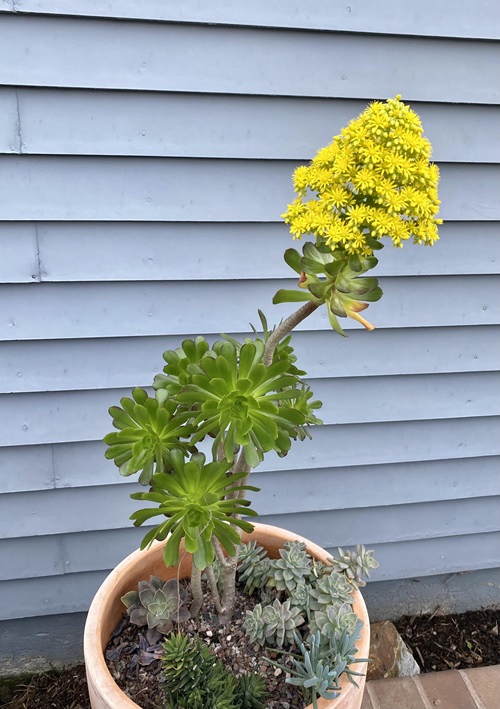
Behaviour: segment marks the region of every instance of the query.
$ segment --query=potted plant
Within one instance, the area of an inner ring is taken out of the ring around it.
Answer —
[[[161,521],[147,531],[139,551],[129,556],[108,577],[92,602],[85,631],[85,660],[93,709],[138,708],[117,686],[105,664],[104,649],[126,608],[130,622],[143,630],[147,642],[153,649],[161,636],[167,699],[171,706],[265,707],[262,683],[257,679],[239,683],[207,655],[207,647],[178,635],[188,618],[198,618],[204,602],[203,584],[208,588],[219,624],[230,631],[239,585],[254,597],[242,623],[253,646],[261,646],[264,660],[304,692],[304,701],[315,707],[360,708],[364,679],[362,670],[369,648],[368,616],[358,587],[376,563],[362,546],[352,553],[340,550],[337,558],[295,534],[249,521],[257,515],[245,493],[259,491],[249,484],[249,475],[271,451],[285,457],[294,441],[306,438],[312,425],[321,424],[315,413],[320,408],[296,363],[290,332],[315,310],[325,306],[332,329],[344,336],[338,318],[349,317],[373,329],[360,313],[383,295],[376,278],[365,275],[378,264],[373,252],[382,248],[381,238],[388,236],[398,248],[411,237],[415,243],[432,245],[437,239],[438,168],[429,162],[431,150],[417,115],[398,98],[372,104],[307,165],[294,171],[296,198],[283,216],[294,237],[310,236],[301,252],[288,248],[283,258],[298,276],[298,290],[279,290],[272,302],[301,302],[299,309],[271,330],[259,310],[263,333],[240,342],[228,335],[213,344],[201,337],[184,341],[178,350],[164,352],[165,371],[154,379],[154,396],[139,388],[110,411],[116,431],[106,436],[107,455],[125,476],[137,474],[146,491],[132,494],[133,499],[154,505],[138,509],[131,517],[137,527],[159,516]],[[190,579],[188,596],[181,579]]]

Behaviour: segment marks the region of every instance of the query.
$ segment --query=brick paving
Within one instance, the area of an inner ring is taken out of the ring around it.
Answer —
[[[500,665],[466,670],[454,670],[424,674],[410,678],[402,678],[371,681],[366,684],[366,689],[361,709],[500,709]]]

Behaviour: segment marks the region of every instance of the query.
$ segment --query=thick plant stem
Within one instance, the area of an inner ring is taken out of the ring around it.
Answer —
[[[216,578],[215,577],[214,571],[212,566],[209,566],[205,571],[213,600],[215,608],[218,614],[222,614],[222,607]]]
[[[271,334],[267,341],[263,359],[263,364],[268,367],[272,362],[275,349],[281,340],[287,335],[303,320],[307,317],[319,307],[319,303],[311,301],[305,303],[302,307],[283,321]]]
[[[214,546],[214,547],[218,560],[222,566],[224,566],[226,562],[226,558],[223,551],[220,543],[218,539],[214,536],[212,536],[211,540]]]
[[[221,611],[219,614],[219,621],[224,625],[230,622],[234,608],[236,595],[236,572],[238,561],[238,553],[239,549],[238,547],[235,556],[227,558],[224,567],[224,584],[221,602]]]
[[[244,451],[242,450],[237,461],[236,462],[233,469],[233,473],[239,473],[244,472],[246,473],[246,477],[236,482],[235,486],[247,485],[248,477],[250,469],[245,460],[244,455]],[[239,497],[244,499],[245,493],[244,489],[239,491],[231,492],[229,498],[234,499]]]
[[[201,609],[203,600],[203,596],[201,582],[201,571],[192,564],[191,577],[191,588],[193,595],[193,601],[191,606],[190,611],[192,617],[196,617],[199,613]]]

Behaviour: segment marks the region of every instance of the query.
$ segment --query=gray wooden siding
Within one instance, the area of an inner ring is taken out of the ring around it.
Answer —
[[[445,222],[436,248],[384,249],[378,271],[385,296],[368,311],[378,330],[367,334],[351,322],[347,341],[330,332],[322,312],[315,315],[296,333],[296,347],[317,396],[325,400],[322,428],[283,459],[269,458],[253,476],[264,492],[254,501],[264,520],[301,532],[329,548],[362,542],[374,548],[381,563],[373,582],[500,567],[500,431],[500,305],[498,300],[500,193],[499,5],[491,0],[474,3],[421,3],[357,0],[333,7],[325,2],[288,3],[286,14],[277,3],[175,2],[0,0],[0,489],[0,620],[84,611],[105,573],[138,544],[143,532],[129,527],[131,483],[104,459],[101,438],[110,428],[106,409],[134,386],[148,386],[162,366],[161,352],[202,331],[211,340],[220,332],[247,334],[260,306],[274,323],[290,311],[269,304],[276,289],[293,285],[281,254],[291,242],[280,217],[291,197],[291,170],[309,158],[371,100],[401,93],[420,114],[442,172],[441,200]]]

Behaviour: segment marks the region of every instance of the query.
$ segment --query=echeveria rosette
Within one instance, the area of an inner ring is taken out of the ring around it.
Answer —
[[[168,537],[164,552],[164,561],[167,566],[178,565],[180,544],[183,539],[186,551],[192,554],[195,567],[203,570],[215,561],[215,551],[212,541],[212,536],[216,537],[229,556],[234,556],[241,538],[234,527],[250,533],[254,526],[247,521],[239,519],[238,515],[257,516],[256,512],[249,508],[250,500],[229,496],[242,491],[259,491],[256,487],[238,484],[247,473],[229,473],[230,465],[226,460],[205,464],[205,456],[200,453],[195,453],[187,463],[182,451],[177,449],[172,451],[170,456],[173,467],[172,474],[155,474],[152,479],[150,492],[133,493],[130,498],[158,503],[158,507],[138,510],[130,516],[136,527],[156,516],[164,515],[167,519],[149,531],[142,541],[141,549],[147,548],[155,539],[163,540]]]
[[[250,468],[254,468],[262,461],[264,453],[274,449],[280,452],[287,452],[291,446],[290,437],[294,435],[295,427],[305,424],[304,414],[287,404],[301,395],[301,390],[295,387],[301,382],[296,375],[289,373],[289,360],[274,361],[268,368],[261,362],[262,356],[261,350],[252,342],[244,344],[239,350],[230,342],[225,342],[218,355],[202,357],[200,366],[204,373],[192,376],[192,383],[187,385],[177,396],[179,402],[190,405],[198,411],[194,423],[198,430],[190,441],[194,445],[214,429],[218,431],[214,447],[223,439],[225,456],[229,463],[233,463],[235,448],[243,447],[245,461]]]
[[[129,592],[122,597],[122,601],[126,607],[130,622],[138,626],[143,626],[147,625],[150,630],[155,629],[160,633],[165,634],[172,630],[174,622],[178,623],[185,621],[191,617],[187,608],[183,605],[187,599],[187,593],[179,587],[178,579],[171,579],[164,583],[159,577],[151,576],[149,581],[139,581],[138,590]]]
[[[108,446],[105,456],[109,459],[113,459],[121,475],[126,476],[142,471],[138,481],[143,485],[149,484],[154,472],[163,472],[171,469],[170,453],[173,448],[183,448],[186,452],[193,449],[180,439],[192,436],[193,428],[186,422],[190,414],[179,412],[177,403],[168,397],[167,391],[159,391],[154,398],[150,397],[144,389],[135,388],[132,393],[132,399],[124,397],[120,402],[122,407],[113,406],[108,410],[113,419],[113,426],[119,431],[108,434],[103,440]]]

